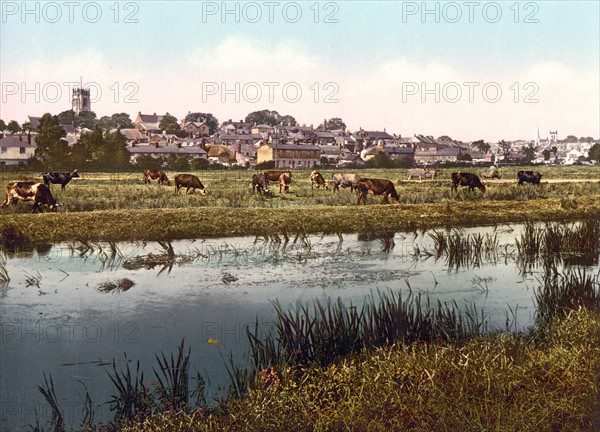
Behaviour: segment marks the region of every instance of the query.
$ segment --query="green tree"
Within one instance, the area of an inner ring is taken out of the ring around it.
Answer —
[[[472,156],[468,153],[459,153],[457,156],[457,161],[472,161]]]
[[[551,153],[548,149],[544,149],[542,153],[544,157],[544,160],[547,161],[550,159]]]
[[[102,116],[97,122],[97,127],[104,131],[109,131],[113,128],[112,124],[112,120],[110,116]]]
[[[166,159],[166,163],[168,168],[172,170],[179,171],[186,171],[190,169],[190,158],[184,155],[170,154]]]
[[[481,140],[474,141],[472,144],[473,147],[478,149],[480,151],[486,153],[490,150],[491,147],[489,143],[485,143],[483,139],[479,139]]]
[[[282,116],[276,111],[263,110],[261,111],[256,111],[252,112],[246,116],[245,122],[248,123],[265,124],[271,126],[278,126],[283,124],[283,119],[287,119],[287,121],[292,121],[296,124],[296,120],[291,116]]]
[[[99,161],[104,166],[116,169],[122,169],[130,167],[130,153],[127,149],[125,137],[120,132],[116,131],[114,133],[106,132],[104,136],[104,144],[100,153]]]
[[[389,156],[386,152],[379,152],[372,158],[365,162],[365,166],[371,168],[393,168],[395,164],[393,160]]]
[[[34,128],[32,124],[28,121],[26,122],[24,122],[21,127],[21,130],[25,132],[30,132],[34,130]]]
[[[89,111],[81,111],[75,118],[75,126],[85,128],[92,130],[96,128],[97,124],[96,113]]]
[[[104,139],[102,131],[98,127],[91,132],[82,134],[78,142],[73,145],[71,152],[71,160],[74,165],[78,167],[90,167],[99,168],[102,166],[97,161],[101,154],[104,143]]]
[[[512,143],[504,140],[502,140],[498,143],[499,145],[499,150],[500,152],[504,157],[506,159],[510,152],[512,147]]]
[[[135,166],[141,169],[160,169],[164,162],[162,158],[155,158],[151,156],[147,155],[138,155],[135,160]]]
[[[159,124],[159,128],[163,131],[166,131],[167,134],[174,134],[182,129],[178,123],[176,118],[168,113],[167,113],[163,118]]]
[[[600,161],[600,143],[595,143],[590,149],[588,155],[588,159],[596,161]]]
[[[39,133],[36,139],[37,146],[35,152],[35,159],[43,166],[48,169],[52,168],[57,169],[65,167],[68,163],[69,147],[67,142],[63,139],[66,135],[58,120],[57,116],[45,113],[42,118],[38,129]]]
[[[8,131],[13,134],[14,134],[20,131],[21,127],[20,127],[19,123],[14,120],[12,120],[8,123],[7,127]]]
[[[104,116],[99,119],[96,124],[99,128],[105,131],[109,131],[115,129],[133,128],[134,126],[128,113],[115,113],[110,116]]]
[[[185,122],[200,122],[204,121],[208,126],[210,135],[212,135],[218,131],[219,125],[219,121],[214,115],[210,113],[195,112],[187,114],[185,118]]]
[[[286,126],[290,125],[291,126],[296,126],[297,124],[296,120],[293,116],[289,115],[285,115],[281,117],[280,121],[280,125]]]
[[[328,120],[327,125],[327,130],[331,131],[332,130],[344,130],[346,129],[346,125],[342,120],[341,118],[332,118]]]
[[[2,120],[0,118],[0,133],[5,131],[7,128],[7,127],[6,123]]]
[[[190,168],[193,170],[203,170],[207,169],[210,164],[210,163],[207,159],[201,158],[193,158],[190,164]]]
[[[72,109],[70,110],[64,111],[58,114],[57,117],[60,124],[67,124],[75,126],[75,120],[76,116],[74,111]]]
[[[530,162],[534,159],[535,159],[535,150],[533,146],[531,145],[523,149],[523,153],[525,157],[524,156],[525,161]]]
[[[565,142],[570,143],[576,143],[578,142],[578,138],[576,136],[572,135],[569,135],[565,138]]]

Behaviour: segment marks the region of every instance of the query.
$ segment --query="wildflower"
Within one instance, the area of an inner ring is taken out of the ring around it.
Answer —
[[[212,338],[208,338],[207,341],[208,344],[212,344],[218,346],[220,346],[220,342],[216,339]]]

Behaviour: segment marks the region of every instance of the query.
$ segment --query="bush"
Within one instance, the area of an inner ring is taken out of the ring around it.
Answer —
[[[265,162],[262,162],[257,164],[255,168],[257,169],[255,170],[263,170],[274,169],[275,167],[275,161],[269,161]]]

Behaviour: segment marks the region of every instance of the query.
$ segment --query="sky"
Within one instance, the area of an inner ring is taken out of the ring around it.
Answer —
[[[253,111],[267,109],[294,116],[299,123],[317,126],[325,119],[340,116],[350,129],[383,130],[405,136],[420,134],[470,141],[481,139],[488,141],[534,139],[538,128],[543,139],[556,129],[560,140],[568,135],[600,137],[600,2],[539,1],[535,2],[501,2],[466,1],[450,2],[352,1],[164,2],[160,1],[98,2],[40,2],[0,1],[0,79],[2,88],[0,119],[25,123],[28,115],[57,114],[71,108],[71,88],[80,82],[92,91],[92,109],[98,117],[124,111],[134,119],[138,112],[163,114],[167,112],[181,119],[189,112],[210,112],[220,120],[240,120]]]

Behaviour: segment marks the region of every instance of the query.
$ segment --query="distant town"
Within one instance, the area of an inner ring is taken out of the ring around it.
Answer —
[[[167,113],[163,114],[138,112],[133,120],[125,112],[97,118],[91,107],[89,90],[78,88],[73,90],[71,109],[56,115],[55,119],[62,128],[61,142],[75,153],[77,144],[82,142],[82,138],[96,130],[119,134],[129,157],[127,163],[139,166],[169,166],[168,161],[178,160],[185,168],[185,160],[193,169],[216,164],[221,166],[252,167],[262,164],[270,164],[274,167],[311,168],[316,166],[357,167],[377,161],[395,162],[397,166],[432,166],[456,163],[490,165],[527,163],[568,165],[589,164],[600,159],[599,138],[568,136],[559,139],[558,131],[549,131],[543,138],[538,128],[531,139],[487,143],[484,138],[471,142],[464,142],[445,135],[436,138],[421,132],[406,136],[386,131],[373,131],[360,128],[352,130],[339,118],[325,119],[317,126],[298,123],[294,117],[267,110],[250,113],[242,120],[229,119],[220,122],[210,113],[188,112],[181,120]],[[38,144],[43,117],[29,116],[24,123],[0,120],[0,165],[31,165],[39,155]],[[85,160],[91,160],[91,152]]]

